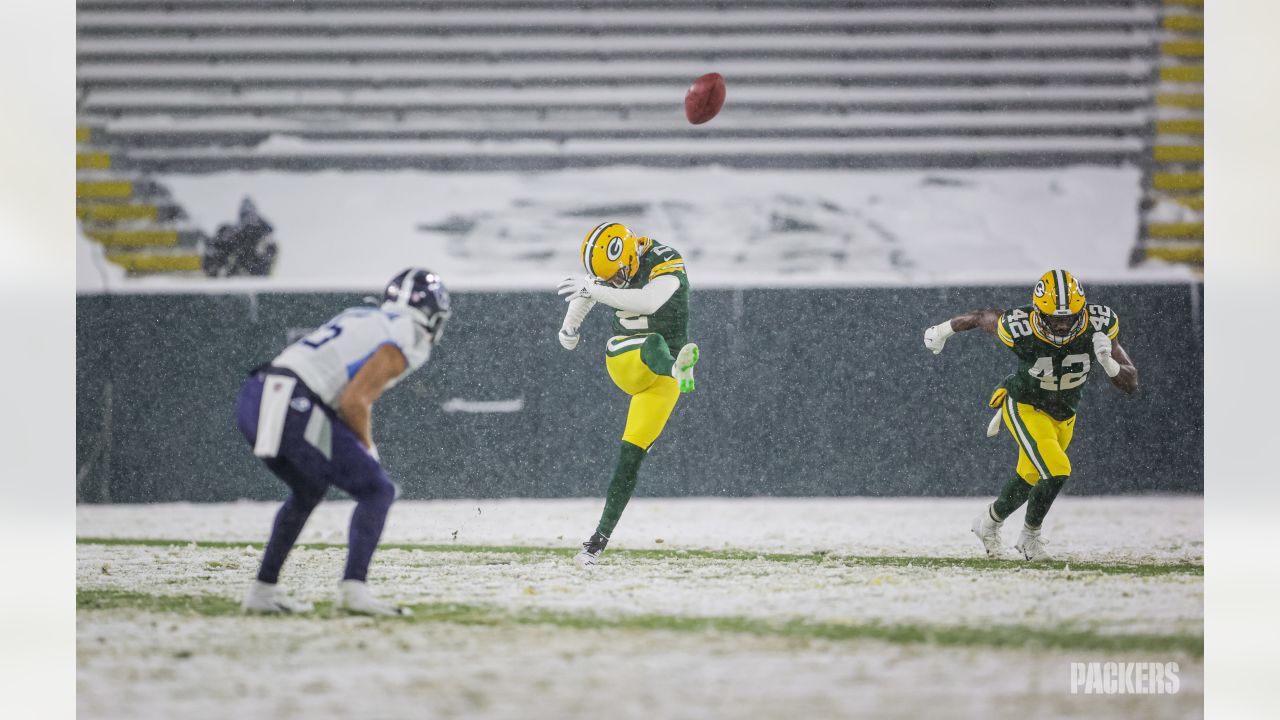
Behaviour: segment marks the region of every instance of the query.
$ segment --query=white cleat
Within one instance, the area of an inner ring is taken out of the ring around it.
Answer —
[[[311,603],[292,599],[281,593],[276,585],[255,580],[250,587],[242,602],[242,610],[247,613],[284,614],[308,613],[315,609]]]
[[[344,580],[339,583],[338,590],[338,598],[335,609],[348,613],[378,616],[408,616],[413,615],[411,609],[399,606],[380,600],[373,596],[366,583],[358,580]]]
[[[1000,533],[1002,528],[1002,522],[997,522],[991,518],[990,509],[988,508],[983,510],[981,514],[973,519],[971,526],[972,531],[982,543],[987,555],[992,558],[1002,558],[1004,554]]]
[[[695,389],[695,383],[693,375],[693,369],[699,359],[699,347],[693,343],[688,343],[683,346],[677,355],[671,371],[671,376],[678,381],[680,393],[689,393]]]
[[[1052,559],[1046,548],[1048,540],[1041,537],[1039,529],[1031,529],[1024,525],[1015,545],[1015,550],[1019,551],[1029,561],[1047,561]]]

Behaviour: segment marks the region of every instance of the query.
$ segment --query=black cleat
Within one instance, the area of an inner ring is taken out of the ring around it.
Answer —
[[[590,567],[595,565],[607,545],[609,538],[599,532],[594,532],[590,539],[582,544],[582,550],[575,556],[575,560],[581,567]]]

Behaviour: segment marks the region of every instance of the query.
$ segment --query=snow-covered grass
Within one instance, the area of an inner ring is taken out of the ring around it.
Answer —
[[[706,633],[603,631],[543,625],[406,624],[348,618],[287,620],[155,614],[118,610],[97,612],[80,622],[78,701],[79,718],[307,718],[626,718],[933,717],[944,717],[1043,718],[1065,717],[1186,718],[1202,717],[1203,671],[1198,661],[1180,660],[1182,686],[1179,695],[1103,696],[1069,695],[1069,662],[1101,659],[1098,653],[952,648],[870,641],[857,643]]]
[[[974,557],[981,549],[969,531],[969,522],[990,500],[984,498],[634,498],[615,534],[610,548],[737,549],[768,553],[826,552],[849,556]],[[1061,497],[1046,520],[1045,530],[1056,556],[1069,560],[1103,562],[1203,562],[1203,498],[1196,496]],[[385,543],[550,547],[574,547],[590,534],[603,502],[597,498],[573,499],[490,499],[401,502],[394,505],[383,537]],[[244,502],[227,504],[81,505],[76,515],[79,537],[156,538],[177,540],[263,542],[278,506],[274,503]],[[344,543],[352,505],[348,500],[320,504],[299,539],[304,543]],[[1012,545],[1023,514],[1020,510],[1006,521],[1005,544]]]
[[[314,515],[281,580],[294,595],[320,601],[321,611],[301,618],[281,619],[240,617],[235,603],[255,571],[274,504],[83,506],[78,509],[79,701],[80,717],[600,717],[642,717],[913,716],[945,706],[949,715],[1195,717],[1201,712],[1203,588],[1201,498],[1063,498],[1046,529],[1064,561],[1039,566],[982,559],[964,521],[984,504],[976,499],[637,499],[629,509],[602,564],[585,573],[570,562],[573,547],[595,519],[599,500],[486,500],[404,503],[395,507],[370,577],[382,594],[415,607],[415,619],[385,621],[335,617],[326,606],[344,559],[342,544],[350,503],[325,503]],[[1098,697],[1069,694],[1070,661],[1178,661],[1182,684],[1179,695]]]

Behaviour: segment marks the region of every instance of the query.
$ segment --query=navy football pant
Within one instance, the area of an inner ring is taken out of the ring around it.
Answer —
[[[349,527],[348,556],[343,579],[365,581],[368,567],[382,533],[388,511],[398,491],[378,461],[373,458],[346,424],[299,380],[294,389],[277,456],[263,460],[268,468],[289,487],[290,493],[276,515],[258,576],[261,582],[276,583],[282,566],[313,509],[321,502],[331,485],[343,490],[357,501]],[[259,412],[265,376],[259,372],[250,376],[242,386],[237,402],[237,425],[252,448],[257,440]],[[324,413],[330,427],[319,446],[305,436],[313,412]]]

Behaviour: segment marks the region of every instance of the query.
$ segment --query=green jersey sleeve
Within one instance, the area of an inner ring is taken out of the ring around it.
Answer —
[[[674,275],[679,279],[687,281],[683,257],[674,248],[661,244],[655,244],[648,252],[654,255],[655,263],[649,273],[647,281],[663,275]]]
[[[1114,340],[1118,337],[1120,324],[1118,314],[1107,306],[1098,304],[1088,305],[1088,321],[1092,332],[1104,332],[1110,339]]]
[[[1024,306],[1007,311],[1000,318],[997,325],[997,336],[1007,347],[1014,348],[1020,339],[1032,336],[1032,329],[1030,323],[1030,313],[1029,306]]]

